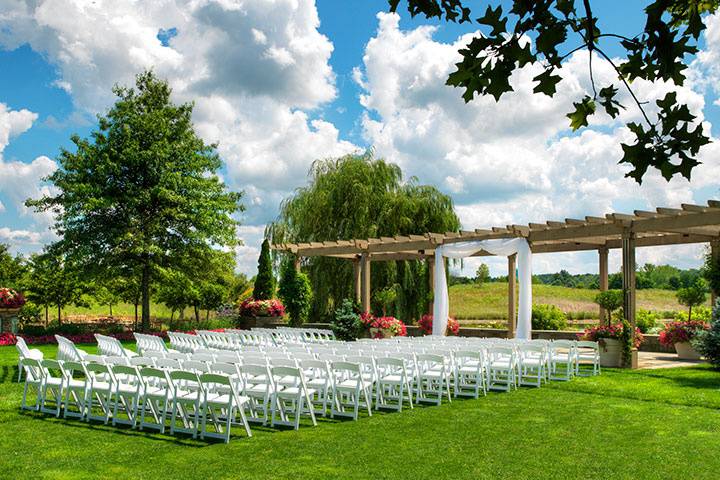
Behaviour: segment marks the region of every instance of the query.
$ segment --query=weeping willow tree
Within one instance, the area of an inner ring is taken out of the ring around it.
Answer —
[[[403,182],[402,171],[398,166],[375,158],[371,152],[359,155],[350,155],[335,159],[315,161],[309,172],[310,183],[282,202],[278,219],[267,226],[266,235],[273,243],[315,242],[347,239],[457,231],[461,227],[451,199],[431,186],[418,185],[415,177]],[[430,299],[428,269],[423,261],[373,262],[371,273],[371,287],[374,292],[392,285],[399,285],[397,296],[387,312],[407,322],[417,319],[425,310]],[[353,297],[352,262],[335,258],[309,257],[303,267],[309,275],[314,293],[311,318],[325,320],[344,299]],[[379,311],[381,306],[373,303],[373,309]]]

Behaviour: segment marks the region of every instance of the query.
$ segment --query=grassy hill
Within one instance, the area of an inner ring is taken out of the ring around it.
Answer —
[[[479,286],[475,284],[463,285],[453,285],[449,290],[451,315],[459,319],[483,319],[494,320],[507,319],[507,283],[493,282]],[[599,290],[573,288],[539,284],[533,284],[533,304],[554,304],[567,313],[570,318],[598,318],[598,306],[592,301]],[[686,308],[677,303],[674,291],[655,289],[637,290],[637,307],[658,312],[665,316],[670,316],[669,312]]]

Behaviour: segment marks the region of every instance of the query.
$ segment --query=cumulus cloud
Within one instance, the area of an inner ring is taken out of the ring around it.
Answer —
[[[504,95],[498,104],[490,97],[479,97],[466,105],[461,97],[462,91],[445,85],[445,80],[460,58],[457,50],[468,43],[470,35],[464,35],[451,44],[433,40],[434,27],[421,27],[406,31],[400,29],[398,15],[379,13],[377,34],[367,43],[362,66],[353,71],[355,80],[364,91],[360,101],[366,110],[363,120],[364,135],[381,156],[400,164],[409,175],[415,175],[423,182],[436,185],[454,197],[463,226],[472,228],[568,218],[697,201],[696,192],[710,181],[720,165],[714,144],[703,150],[701,156],[705,164],[696,170],[697,183],[675,178],[669,183],[654,171],[646,175],[642,187],[624,176],[630,168],[616,164],[622,155],[619,143],[632,141],[630,133],[624,126],[627,121],[640,121],[640,113],[633,105],[628,94],[620,89],[620,101],[628,107],[615,120],[602,113],[592,118],[590,127],[577,134],[571,132],[565,114],[572,110],[572,103],[591,91],[587,52],[577,52],[569,58],[561,72],[563,79],[554,98],[533,94],[533,77],[542,71],[539,66],[528,66],[516,72],[511,79],[515,91]],[[576,254],[568,256],[547,255],[550,260],[535,260],[541,272],[569,265],[596,268],[597,259],[593,255]],[[678,92],[678,99],[700,114],[697,121],[704,121],[702,113],[705,103],[699,84],[691,79]],[[633,87],[640,99],[654,100],[675,89],[671,84],[635,81]],[[598,86],[619,85],[616,74],[609,64],[598,58],[594,62],[594,76]],[[479,262],[489,262],[497,275],[507,269],[503,261],[471,259],[462,272],[471,275]],[[651,258],[659,261],[675,260],[677,253],[667,249]],[[656,111],[653,103],[647,106],[650,116]],[[686,247],[694,252],[691,257],[696,258],[697,247]]]

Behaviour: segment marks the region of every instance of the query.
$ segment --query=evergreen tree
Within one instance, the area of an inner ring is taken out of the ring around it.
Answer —
[[[718,300],[713,309],[712,318],[709,330],[702,331],[692,340],[693,346],[702,356],[716,368],[720,369],[720,300]]]
[[[253,298],[257,300],[265,300],[273,298],[275,290],[275,281],[272,269],[272,262],[270,254],[270,245],[268,239],[265,239],[262,244],[258,264],[258,272],[256,276],[254,285]]]
[[[293,326],[299,326],[307,321],[310,309],[312,298],[312,291],[308,277],[302,272],[298,272],[293,261],[287,259],[283,264],[280,283],[278,293],[282,300],[289,317],[289,323]]]

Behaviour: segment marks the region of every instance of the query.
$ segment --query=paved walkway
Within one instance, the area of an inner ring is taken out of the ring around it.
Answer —
[[[699,360],[679,360],[676,354],[672,353],[648,352],[638,352],[638,364],[639,368],[646,368],[653,369],[662,368],[683,367],[696,365],[703,362]]]

